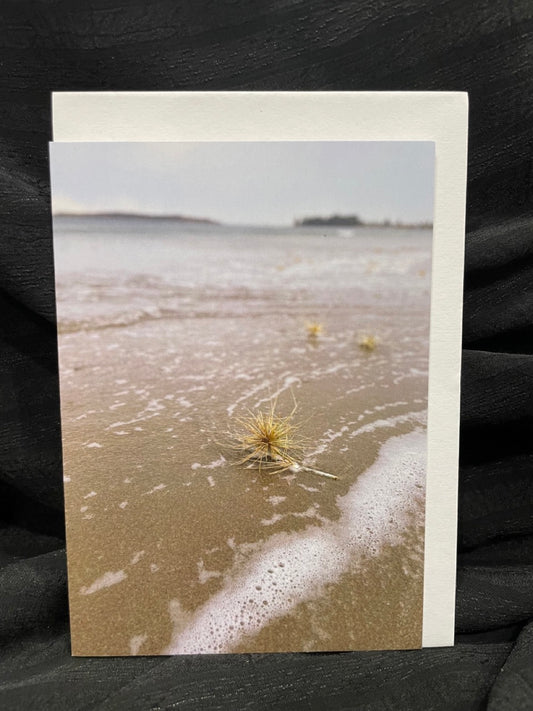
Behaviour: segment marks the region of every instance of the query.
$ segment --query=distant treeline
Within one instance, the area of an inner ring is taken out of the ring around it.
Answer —
[[[295,220],[294,225],[295,227],[304,226],[359,226],[363,225],[363,221],[356,215],[349,215],[345,216],[339,215],[334,215],[327,217],[320,217],[316,216],[312,217],[307,217],[299,220]]]
[[[294,221],[294,227],[301,227],[315,226],[322,227],[326,226],[341,227],[352,227],[356,226],[375,227],[389,227],[410,229],[419,228],[432,228],[432,222],[406,223],[395,221],[385,220],[378,222],[366,222],[356,215],[334,215],[327,217],[315,216],[302,218]]]

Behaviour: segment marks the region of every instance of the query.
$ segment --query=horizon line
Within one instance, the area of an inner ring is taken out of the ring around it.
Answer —
[[[184,222],[207,224],[218,226],[245,226],[268,227],[295,227],[300,226],[305,227],[310,225],[299,225],[302,221],[310,218],[293,218],[292,223],[230,223],[211,218],[185,215],[180,213],[161,213],[139,212],[123,210],[107,210],[74,212],[61,210],[56,212],[52,208],[52,217],[77,217],[81,218],[92,217],[124,218],[174,220]],[[350,227],[367,227],[371,226],[392,227],[433,228],[433,220],[404,221],[385,218],[378,220],[367,220],[360,218],[360,225],[346,225]],[[340,215],[330,215],[320,219],[329,220]],[[319,226],[326,227],[329,225],[325,224]]]

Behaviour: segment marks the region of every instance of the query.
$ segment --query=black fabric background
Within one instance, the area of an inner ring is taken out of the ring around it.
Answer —
[[[533,4],[527,0],[434,0],[364,0],[360,2],[305,0],[172,0],[122,1],[0,0],[0,405],[0,707],[4,709],[125,709],[403,709],[519,711],[533,708],[533,394],[533,197],[532,172],[533,66]],[[471,95],[462,396],[457,627],[456,647],[404,652],[95,659],[69,657],[52,249],[47,144],[51,136],[50,92],[54,90],[466,90]]]

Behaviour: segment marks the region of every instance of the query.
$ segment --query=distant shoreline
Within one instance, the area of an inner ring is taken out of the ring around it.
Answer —
[[[393,221],[386,219],[382,221],[365,221],[356,215],[333,215],[328,217],[316,216],[293,220],[293,227],[356,227],[389,227],[407,229],[429,229],[433,227],[432,222],[425,222],[407,223],[400,221]]]
[[[216,225],[220,225],[220,222],[207,218],[187,216],[179,214],[164,215],[140,213],[120,212],[114,211],[110,212],[70,213],[64,212],[53,213],[53,217],[63,217],[88,218],[123,219],[141,219],[152,220],[173,221]]]
[[[267,227],[280,229],[291,228],[322,228],[326,227],[345,228],[416,229],[433,229],[433,222],[419,222],[411,223],[387,220],[379,221],[366,221],[354,216],[335,216],[328,217],[312,217],[294,220],[292,225],[236,225],[240,227]],[[199,224],[230,227],[233,225],[208,218],[174,214],[167,215],[111,211],[113,212],[99,212],[79,213],[61,212],[53,213],[53,218],[82,218],[150,220],[155,220],[165,222],[176,222],[190,224]]]

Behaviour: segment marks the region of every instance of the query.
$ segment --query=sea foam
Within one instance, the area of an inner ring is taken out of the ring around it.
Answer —
[[[279,533],[272,536],[244,563],[225,576],[222,588],[197,610],[175,624],[171,642],[165,654],[231,652],[247,635],[253,635],[270,622],[290,613],[296,605],[320,597],[328,584],[337,582],[343,573],[356,570],[369,557],[377,556],[385,545],[394,545],[401,542],[403,532],[415,512],[421,516],[420,496],[425,479],[427,438],[424,431],[420,430],[390,438],[381,448],[377,461],[358,478],[346,495],[339,497],[337,502],[341,515],[337,521],[309,527],[302,532]]]
[[[80,594],[85,595],[89,595],[101,590],[112,586],[121,582],[128,577],[124,570],[120,570],[118,571],[108,571],[99,578],[94,581],[91,585],[80,588]]]

